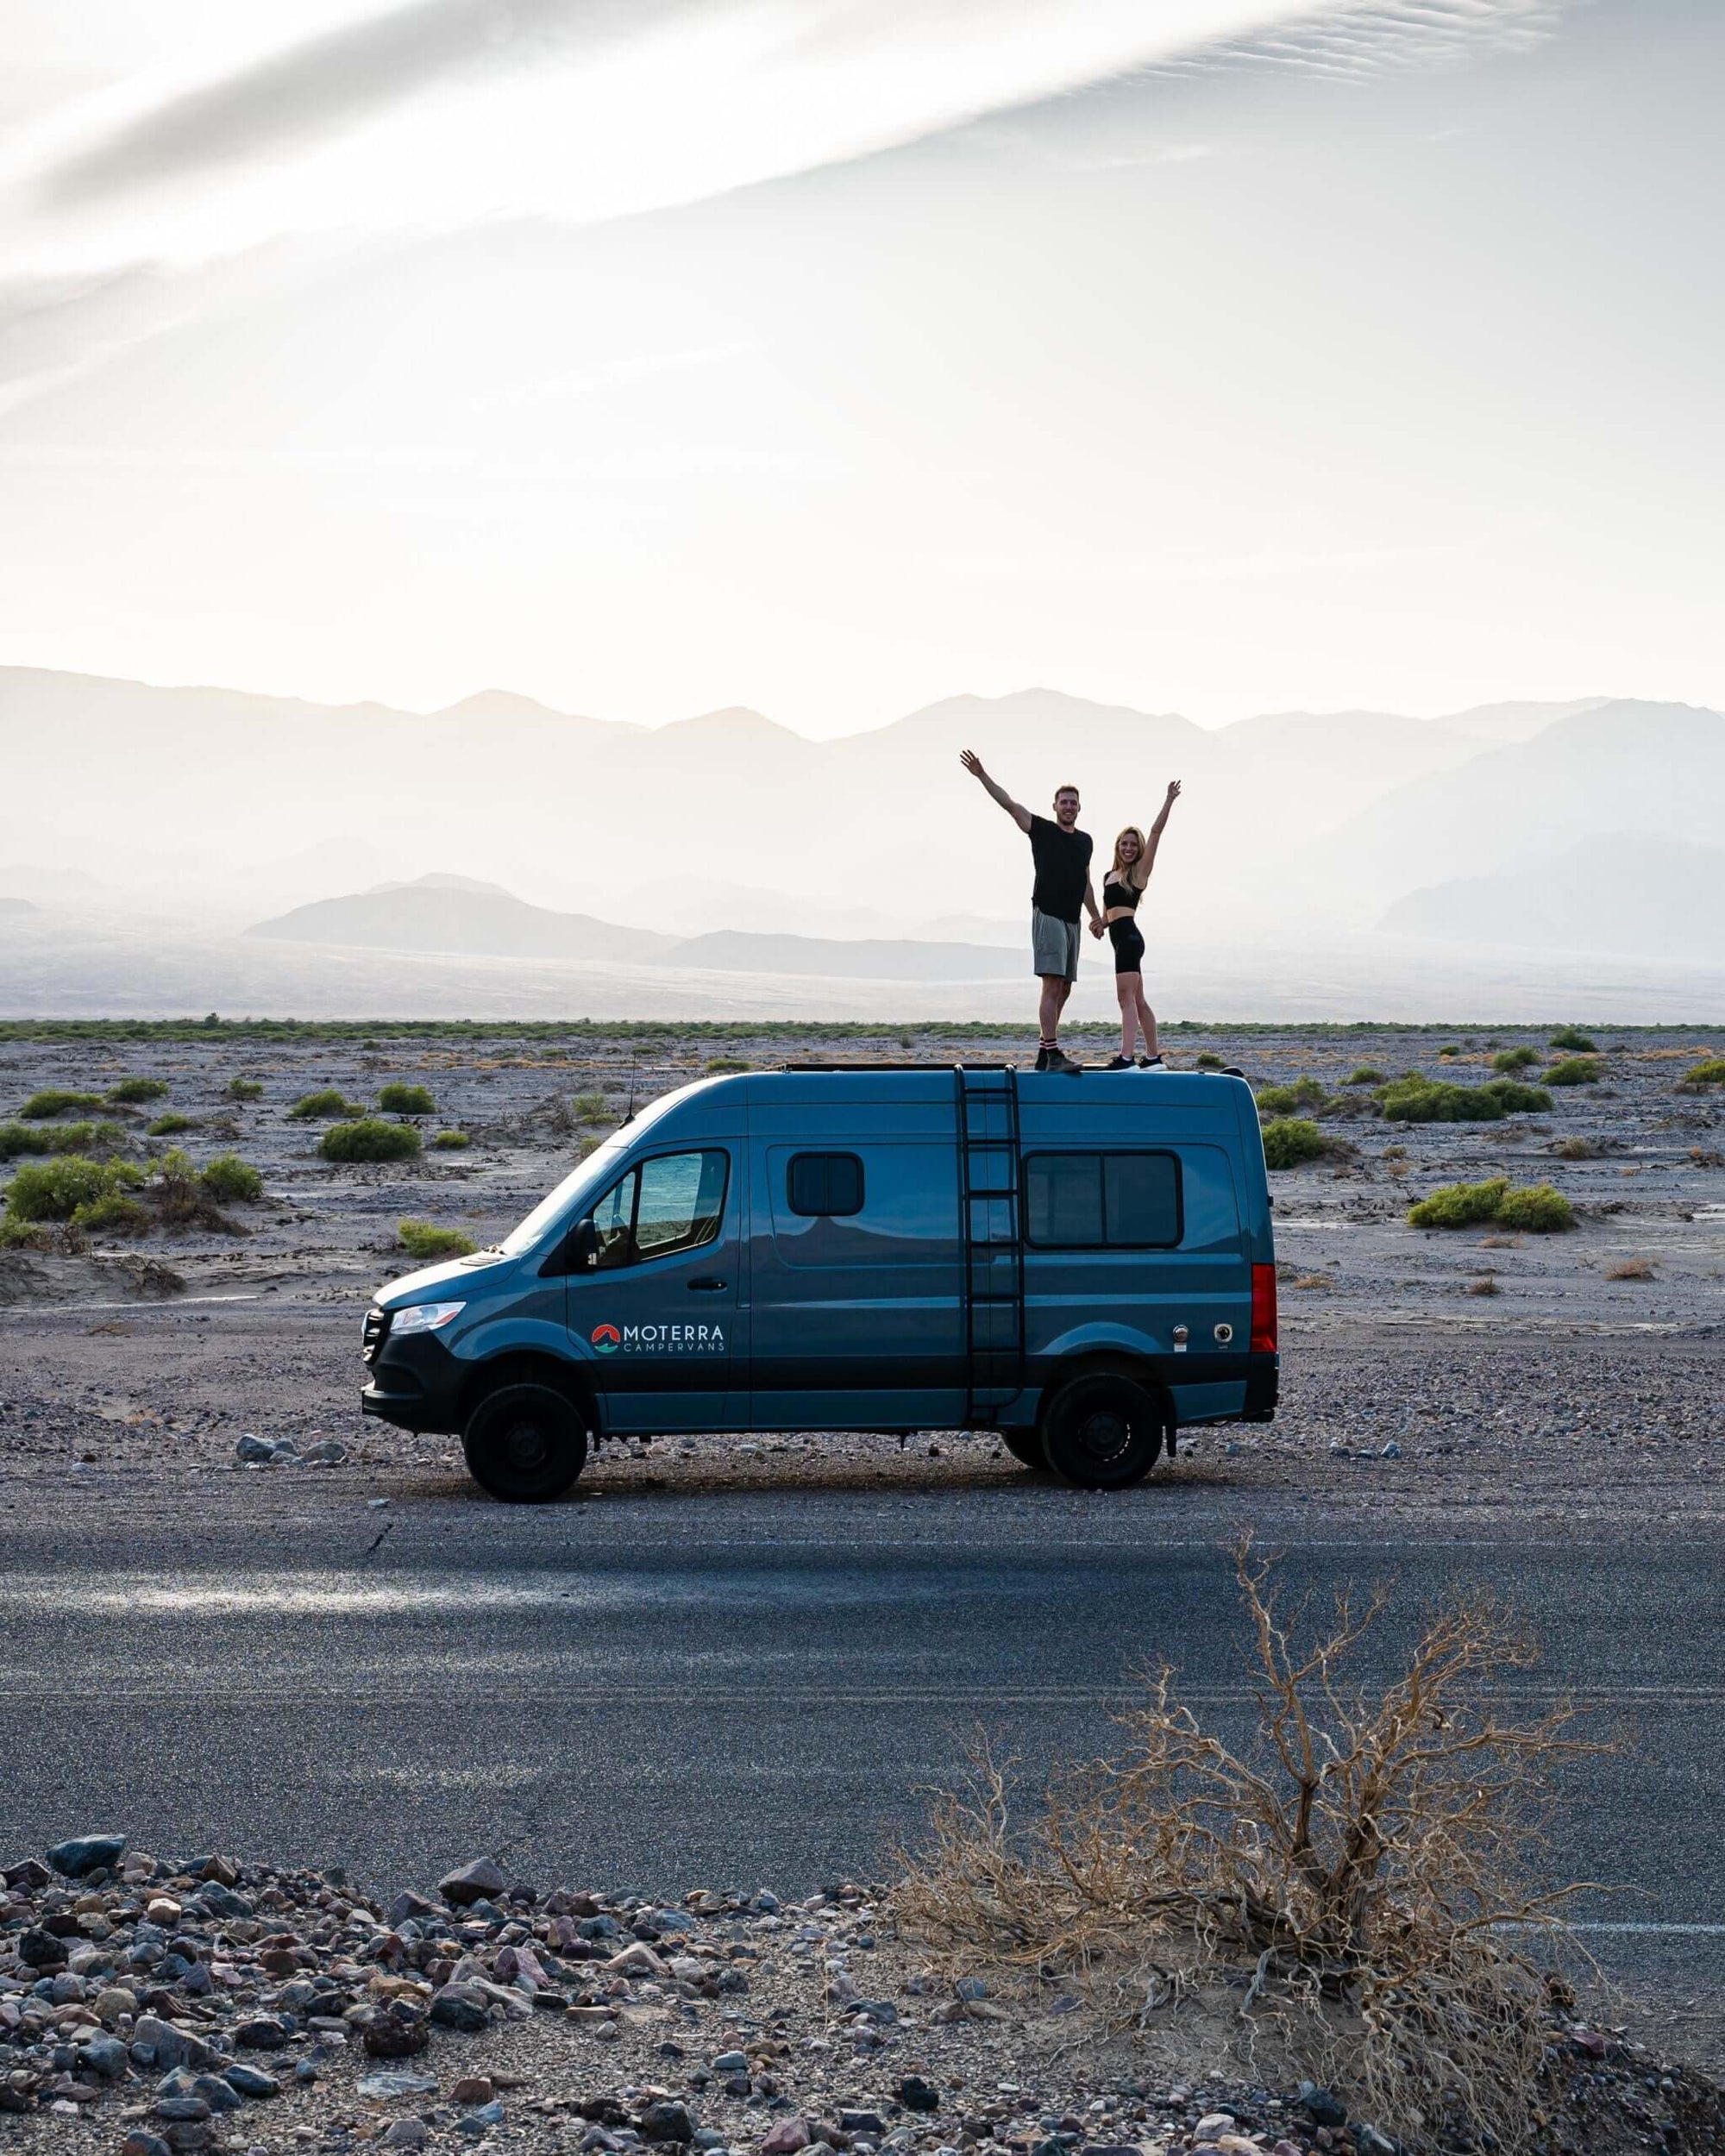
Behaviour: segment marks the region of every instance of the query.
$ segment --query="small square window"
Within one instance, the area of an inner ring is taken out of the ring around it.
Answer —
[[[793,1156],[787,1169],[787,1202],[792,1214],[806,1217],[846,1216],[861,1213],[864,1200],[863,1165],[858,1156],[850,1154],[803,1153]]]

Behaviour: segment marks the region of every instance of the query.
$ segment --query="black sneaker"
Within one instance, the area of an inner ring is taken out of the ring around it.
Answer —
[[[1137,1067],[1145,1069],[1164,1069],[1168,1068],[1162,1056],[1158,1054],[1154,1056],[1138,1057]]]
[[[1078,1073],[1082,1066],[1065,1054],[1063,1050],[1057,1046],[1046,1051],[1047,1061],[1039,1066],[1051,1072]]]
[[[1106,1070],[1124,1070],[1134,1068],[1132,1058],[1117,1052],[1103,1067]]]
[[[1048,1070],[1050,1050],[1044,1046],[1039,1046],[1033,1068],[1035,1071],[1041,1072]]]

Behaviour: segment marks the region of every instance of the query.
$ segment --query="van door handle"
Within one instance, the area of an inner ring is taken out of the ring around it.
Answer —
[[[691,1292],[712,1292],[724,1290],[729,1282],[724,1278],[717,1276],[701,1276],[689,1280],[688,1288]]]

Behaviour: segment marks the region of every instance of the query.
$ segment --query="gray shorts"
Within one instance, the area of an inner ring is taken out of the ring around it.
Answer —
[[[1054,975],[1074,981],[1077,977],[1081,936],[1081,924],[1051,917],[1032,907],[1032,946],[1033,970],[1038,976]]]

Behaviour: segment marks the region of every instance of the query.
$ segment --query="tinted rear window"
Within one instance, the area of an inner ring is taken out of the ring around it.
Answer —
[[[1181,1238],[1180,1164],[1176,1156],[1166,1152],[1098,1152],[1032,1154],[1026,1161],[1026,1234],[1031,1244],[1044,1248],[1149,1248],[1176,1246]]]

